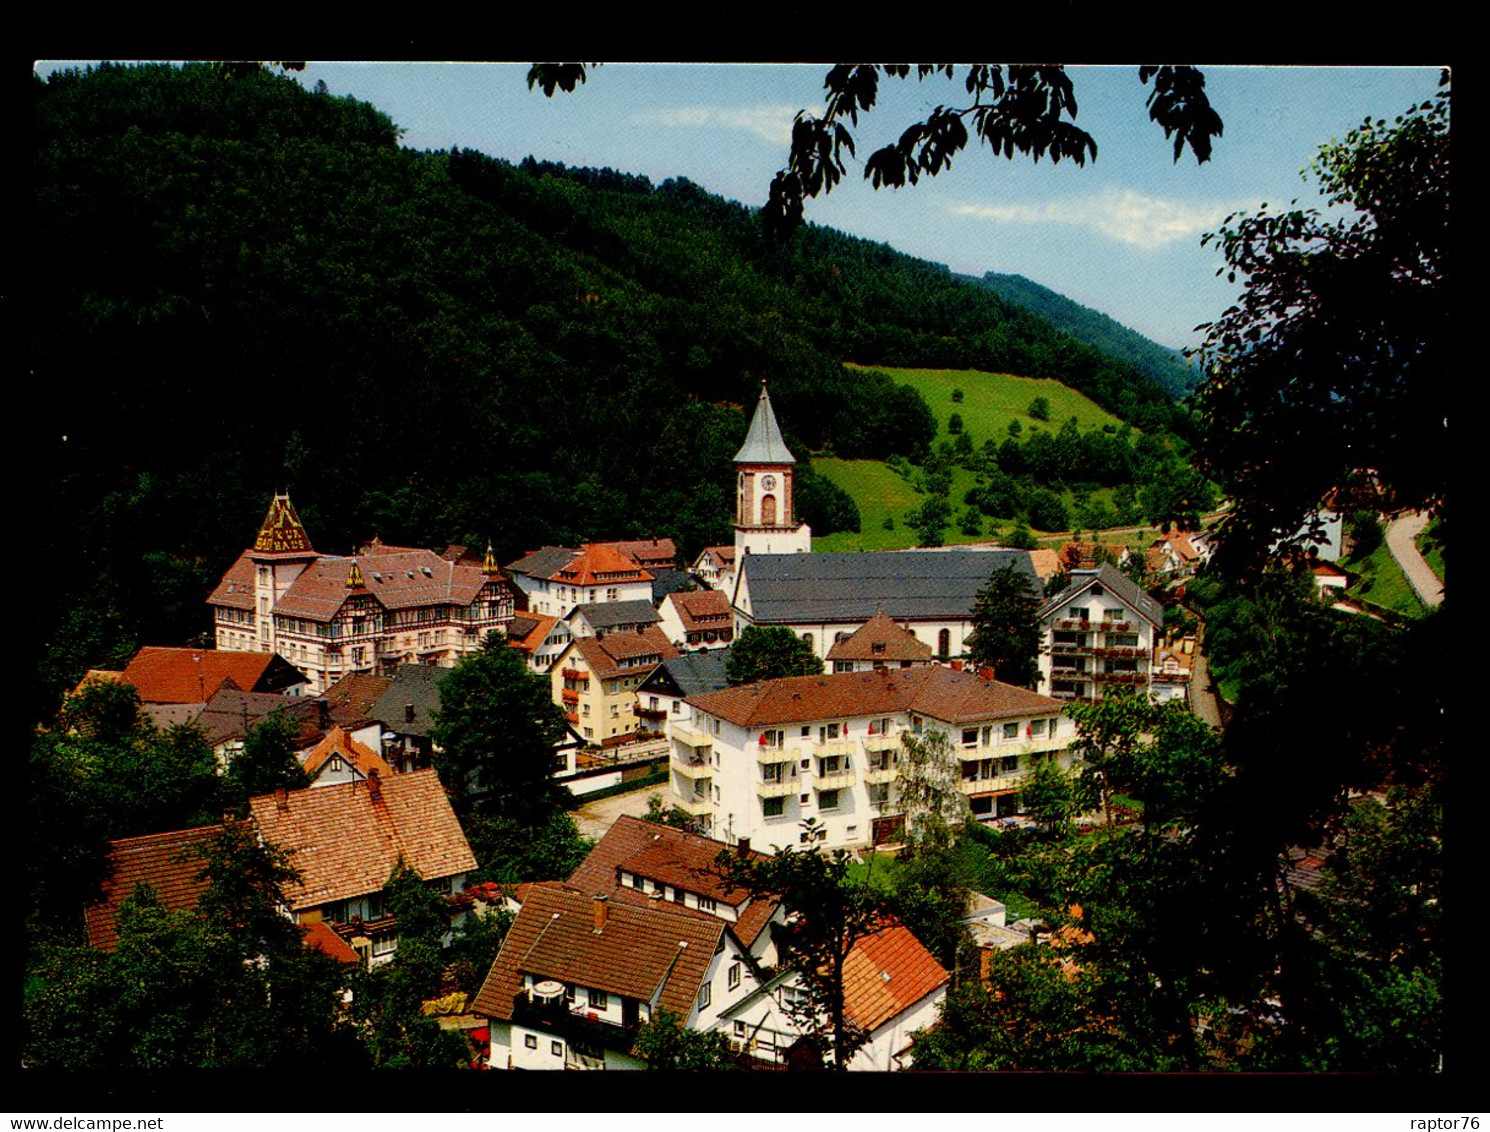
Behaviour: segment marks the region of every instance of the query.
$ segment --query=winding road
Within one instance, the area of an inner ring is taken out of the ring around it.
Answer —
[[[1443,583],[1418,551],[1415,539],[1428,523],[1429,517],[1420,511],[1399,516],[1389,524],[1386,534],[1386,541],[1389,549],[1420,598],[1430,607],[1437,607],[1443,600]]]

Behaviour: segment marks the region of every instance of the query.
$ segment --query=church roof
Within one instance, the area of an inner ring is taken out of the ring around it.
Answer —
[[[765,384],[762,383],[760,397],[744,443],[734,458],[734,463],[759,464],[795,464],[795,460],[785,443],[770,402]]]
[[[899,661],[904,660],[929,662],[933,654],[931,646],[917,639],[914,635],[887,616],[881,609],[867,622],[848,637],[834,644],[827,654],[829,661],[872,660]]]

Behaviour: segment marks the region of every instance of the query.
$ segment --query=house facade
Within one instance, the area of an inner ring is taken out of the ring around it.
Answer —
[[[640,601],[651,603],[654,574],[620,548],[651,544],[645,543],[591,543],[577,549],[547,546],[506,566],[506,573],[525,598],[526,608],[530,612],[564,619],[579,605],[586,604]],[[660,543],[671,549],[671,540],[656,540]]]
[[[660,626],[670,641],[678,648],[688,650],[727,648],[734,636],[734,618],[728,595],[717,589],[668,594],[659,608]]]
[[[733,843],[743,838],[758,846],[811,844],[846,849],[899,840],[904,831],[905,809],[898,792],[903,735],[938,730],[949,736],[962,790],[974,815],[994,816],[1018,812],[1020,782],[1035,760],[1055,756],[1068,765],[1075,729],[1057,700],[950,668],[937,666],[768,680],[687,698],[688,719],[671,721],[671,802],[692,816],[708,835]],[[804,820],[813,818],[814,830],[803,829]]]
[[[419,663],[448,667],[479,648],[490,630],[504,628],[514,614],[515,593],[488,552],[484,560],[455,545],[442,552],[373,543],[355,556],[324,556],[314,550],[287,496],[276,495],[252,548],[243,552],[210,595],[219,651],[277,653],[307,677],[310,694],[317,694],[350,673],[387,674],[395,665]]]
[[[1067,587],[1047,601],[1039,610],[1042,632],[1039,664],[1041,687],[1058,700],[1095,701],[1114,688],[1136,688],[1153,692],[1151,658],[1163,624],[1163,611],[1159,603],[1109,563],[1094,570],[1072,571]]]
[[[571,725],[589,745],[611,746],[631,741],[638,730],[636,690],[662,661],[679,654],[655,625],[640,632],[610,633],[603,637],[581,637],[573,639],[555,661],[549,672],[553,699],[563,707]]]
[[[931,646],[919,640],[912,633],[889,618],[880,609],[875,616],[847,637],[835,641],[827,655],[828,667],[835,673],[919,667],[931,664],[933,655]]]

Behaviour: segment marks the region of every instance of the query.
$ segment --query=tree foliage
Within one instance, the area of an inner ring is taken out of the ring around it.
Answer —
[[[1450,446],[1442,391],[1452,382],[1449,187],[1449,90],[1446,82],[1440,94],[1389,123],[1368,120],[1341,140],[1322,146],[1311,169],[1328,204],[1350,213],[1334,220],[1314,209],[1235,214],[1205,239],[1220,248],[1228,278],[1245,281],[1240,301],[1207,327],[1200,357],[1208,376],[1196,396],[1205,440],[1199,451],[1202,468],[1237,502],[1219,551],[1233,566],[1254,566],[1277,540],[1292,537],[1305,517],[1358,469],[1371,468],[1398,507],[1439,511],[1446,505]]]
[[[563,710],[553,702],[547,680],[530,671],[521,655],[507,645],[502,633],[490,633],[479,651],[463,659],[440,682],[441,705],[433,735],[443,751],[436,768],[453,798],[489,817],[516,819],[539,826],[561,805],[560,789],[551,778],[555,751],[568,735]]]
[[[968,653],[976,666],[993,669],[999,681],[1032,688],[1038,675],[1038,654],[1040,634],[1038,615],[1041,600],[1028,575],[1010,563],[994,572],[975,600],[972,618],[973,631],[967,641]]]
[[[725,677],[731,686],[787,676],[816,675],[824,671],[823,663],[808,643],[787,628],[749,626],[735,639],[726,662]]]
[[[645,1061],[648,1070],[684,1072],[715,1071],[737,1068],[730,1046],[729,1037],[722,1031],[701,1031],[689,1029],[677,1013],[661,1007],[638,1032],[635,1043],[636,1053]]]

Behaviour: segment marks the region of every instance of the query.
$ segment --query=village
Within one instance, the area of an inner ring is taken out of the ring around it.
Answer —
[[[683,568],[668,538],[541,548],[504,567],[459,545],[436,551],[372,543],[354,556],[318,554],[287,495],[275,495],[256,537],[210,594],[217,649],[143,648],[122,672],[92,671],[83,683],[127,683],[157,726],[199,726],[226,772],[257,725],[276,713],[293,720],[304,787],[253,798],[247,826],[301,870],[281,902],[310,946],[349,965],[374,968],[395,958],[401,931],[383,896],[396,867],[407,867],[444,896],[452,934],[468,916],[499,906],[515,917],[478,994],[427,1005],[472,1039],[472,1064],[493,1069],[642,1068],[637,1033],[667,1010],[688,1030],[726,1035],[734,1051],[767,1066],[793,1063],[815,1010],[800,971],[782,953],[793,922],[778,894],[753,892],[716,863],[721,852],[755,861],[780,850],[895,854],[910,836],[901,773],[905,737],[945,735],[953,782],[970,821],[1028,824],[1021,785],[1043,761],[1070,769],[1082,759],[1069,706],[1124,691],[1214,714],[1214,692],[1196,687],[1197,625],[1177,633],[1165,613],[1212,550],[1205,529],[1156,538],[1135,581],[1126,549],[1080,544],[1029,551],[986,546],[814,555],[809,528],[793,516],[793,458],[763,386],[739,454],[734,545],[710,547]],[[576,801],[622,793],[632,810],[612,817],[569,877],[507,887],[467,881],[478,865],[437,773],[441,680],[496,633],[564,712],[567,737],[552,750],[552,775]],[[935,1022],[951,973],[893,916],[865,926],[844,958],[841,1007],[860,1033],[848,1069],[902,1069],[916,1034]],[[191,909],[207,887],[182,853],[218,833],[210,826],[112,841],[104,899],[86,910],[89,944],[107,950],[118,944],[117,913],[142,884],[170,907]],[[1001,568],[1027,584],[1040,634],[1034,688],[1005,684],[969,660],[979,594]],[[997,951],[1037,940],[1057,949],[1068,936],[1029,919],[1010,920],[998,893],[968,892],[963,922],[980,949]],[[726,662],[735,643],[766,630],[800,641],[815,673],[730,683]],[[1316,554],[1320,593],[1341,573]]]

